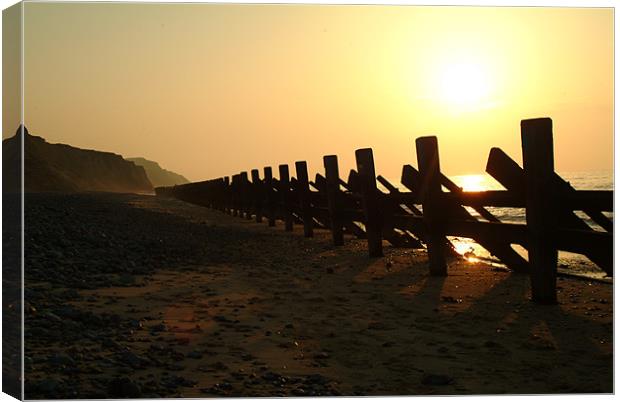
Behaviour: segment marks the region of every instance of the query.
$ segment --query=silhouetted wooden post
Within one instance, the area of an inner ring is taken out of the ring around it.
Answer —
[[[521,166],[499,148],[491,148],[487,162],[486,171],[509,191],[513,193],[522,196],[525,200],[525,175]],[[559,208],[557,215],[557,222],[558,226],[566,229],[572,229],[590,231],[592,230],[590,226],[580,218],[570,208]],[[613,255],[603,250],[591,249],[583,250],[583,254],[605,271],[609,276],[613,276]],[[585,208],[582,210],[595,222],[609,231],[613,231],[612,222],[599,211]],[[553,186],[556,198],[564,195],[577,192],[571,186],[556,174],[555,174]],[[527,272],[529,272],[529,264]]]
[[[312,213],[310,199],[308,179],[307,165],[305,161],[295,161],[297,181],[297,190],[298,192],[302,219],[304,228],[304,237],[313,237],[313,232]]]
[[[240,181],[241,183],[241,178],[240,174],[236,174],[234,180],[234,201],[235,211],[234,215],[237,217],[242,217],[241,194],[241,188]]]
[[[266,214],[268,221],[268,226],[272,227],[275,226],[275,199],[273,191],[273,182],[272,167],[264,167],[264,198],[266,202]]]
[[[222,188],[222,208],[224,212],[228,214],[230,210],[231,205],[230,198],[230,177],[226,175],[223,179]]]
[[[380,257],[383,255],[382,250],[382,223],[380,207],[379,192],[377,188],[373,154],[370,148],[363,148],[355,151],[358,175],[364,213],[366,219],[364,223],[366,229],[369,257]]]
[[[243,204],[243,209],[245,213],[245,217],[247,220],[251,220],[252,204],[252,193],[251,184],[248,179],[248,175],[247,172],[241,172],[241,185],[242,189],[241,193],[241,197]]]
[[[293,231],[293,221],[291,200],[290,181],[288,165],[283,164],[279,166],[279,175],[280,179],[279,184],[279,192],[281,197],[280,201],[282,205],[282,212],[283,218],[285,225],[285,231]]]
[[[262,209],[261,211],[262,205],[262,185],[261,181],[259,177],[259,173],[258,169],[252,169],[251,173],[252,181],[252,194],[254,205],[255,221],[258,223],[262,222]]]
[[[328,156],[324,156],[325,177],[326,183],[325,188],[328,204],[328,208],[330,220],[330,226],[334,245],[339,246],[344,244],[343,233],[343,228],[340,201],[340,182],[337,155],[330,155]]]
[[[442,225],[441,219],[442,209],[441,178],[439,160],[439,154],[437,140],[436,136],[430,136],[426,137],[421,137],[416,139],[416,149],[418,164],[421,179],[421,183],[420,193],[422,197],[423,217],[427,231],[427,249],[429,260],[429,264],[430,274],[434,276],[447,276],[447,271],[445,241],[445,234]]]
[[[238,175],[233,175],[232,178],[231,182],[230,191],[231,197],[230,195],[231,203],[231,211],[232,216],[238,216],[237,193]]]
[[[556,278],[558,251],[555,245],[554,233],[557,225],[557,217],[554,205],[553,183],[554,173],[554,166],[552,120],[548,118],[542,118],[521,121],[521,128],[522,150],[526,189],[526,219],[528,230],[528,253],[530,268],[532,295],[533,301],[543,304],[553,304],[557,302],[556,293]]]

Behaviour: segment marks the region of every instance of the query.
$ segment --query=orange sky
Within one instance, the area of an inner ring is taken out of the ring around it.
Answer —
[[[397,178],[404,163],[416,164],[414,141],[418,135],[438,135],[442,168],[448,174],[483,173],[490,146],[499,146],[520,162],[519,120],[547,115],[554,120],[557,171],[613,169],[613,9],[372,6],[57,3],[25,3],[25,121],[31,132],[56,142],[119,153],[127,157],[144,156],[195,181],[305,159],[312,171],[322,170],[322,155],[339,154],[343,173],[354,165],[355,148],[373,147],[378,174]],[[3,137],[13,135],[19,115],[4,112]]]

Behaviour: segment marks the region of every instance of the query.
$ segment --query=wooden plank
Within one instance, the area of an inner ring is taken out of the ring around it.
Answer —
[[[490,150],[486,171],[508,190],[513,193],[525,197],[525,182],[523,169],[505,153],[500,148],[494,148]],[[605,271],[607,275],[613,276],[613,249],[605,250],[604,251],[582,247],[579,252],[587,257],[598,266]],[[557,206],[558,210],[558,224],[561,228],[580,230],[593,230],[588,225],[571,210],[566,208],[561,204]],[[558,177],[554,178],[554,181],[561,189],[562,183],[558,183],[558,179],[562,180]],[[607,218],[603,216],[603,219],[611,223]],[[569,191],[575,191],[572,187]]]
[[[601,220],[600,216],[604,217],[603,222],[598,224],[610,232],[613,231],[613,222],[599,212],[603,211],[608,212],[613,212],[613,191],[607,190],[575,190],[571,187],[565,188],[561,196],[561,203],[572,210],[582,210],[595,221]],[[570,186],[567,181],[565,186]]]
[[[251,212],[253,207],[252,202],[252,191],[251,184],[248,179],[248,175],[247,172],[241,172],[240,181],[241,186],[240,197],[242,204],[242,209],[246,220],[252,220]]]
[[[447,276],[447,269],[445,245],[447,240],[445,236],[444,227],[444,223],[442,217],[442,209],[439,156],[437,140],[436,136],[428,136],[416,138],[416,149],[418,164],[420,171],[420,192],[423,202],[423,217],[427,231],[427,248],[429,259],[430,274],[433,276]]]
[[[460,204],[466,206],[471,206],[484,218],[488,220],[498,222],[497,218],[484,208],[484,206],[502,207],[521,208],[525,208],[525,199],[508,191],[498,191],[494,190],[480,191],[463,191],[459,190],[458,192],[444,193],[446,199]]]
[[[289,173],[289,169],[287,164],[280,164],[279,167],[279,173],[280,181],[279,186],[280,202],[282,206],[282,216],[284,221],[285,231],[293,231],[292,199],[291,188]]]
[[[342,217],[340,211],[341,203],[340,194],[340,181],[338,165],[338,160],[336,155],[329,155],[323,157],[325,172],[325,190],[328,206],[330,227],[334,246],[340,246],[344,244]]]
[[[553,185],[555,190],[561,193],[564,200],[560,203],[563,208],[569,207],[574,210],[581,210],[595,222],[609,232],[613,231],[613,221],[601,213],[601,211],[613,211],[613,191],[592,191],[575,190],[568,182],[564,180],[558,175],[554,173]],[[500,148],[492,148],[489,154],[486,171],[505,187],[508,189],[523,189],[519,192],[524,193],[525,183],[522,168],[505,153]]]
[[[237,175],[232,175],[230,180],[229,197],[230,203],[229,214],[233,216],[236,216],[236,196],[235,191],[236,193],[236,185]]]
[[[395,214],[410,214],[407,210],[402,207],[400,202],[396,198],[401,192],[385,178],[380,175],[376,179],[391,193],[384,196],[385,201],[383,209],[384,213],[383,225],[384,229],[383,236],[395,246],[417,248],[423,248],[419,240],[424,238],[424,231],[410,231],[415,234],[415,238],[408,233],[402,234],[395,230],[398,226],[398,221],[388,218]],[[421,212],[412,204],[406,206],[414,212]]]
[[[408,198],[406,194],[401,193],[399,189],[398,189],[382,176],[380,174],[377,179],[390,193],[393,197],[397,202],[402,200],[410,202],[403,202],[409,210],[410,209],[413,213],[422,216],[422,211],[414,205],[413,198]]]
[[[254,206],[253,211],[255,215],[255,220],[257,223],[261,223],[263,214],[262,210],[263,198],[262,183],[259,177],[259,173],[258,169],[251,169],[252,187],[252,191],[251,191],[253,203]]]
[[[266,215],[267,217],[269,227],[275,227],[275,195],[273,189],[273,176],[271,167],[264,167],[263,198],[265,202]]]
[[[501,238],[506,244],[514,244],[527,245],[528,239],[526,225],[518,224],[491,222],[486,222],[470,220],[466,221],[459,220],[447,221],[445,227],[450,235],[466,237],[474,239],[479,238],[493,239],[494,238]]]
[[[421,200],[419,194],[419,190],[421,187],[420,176],[418,171],[410,165],[404,165],[402,170],[401,179],[401,184],[402,184],[411,191],[416,200],[418,200],[421,204]]]
[[[441,177],[441,181],[442,185],[448,189],[452,194],[457,194],[462,195],[465,193],[470,194],[473,192],[464,192],[463,189],[450,180],[449,178],[442,174]],[[483,207],[486,205],[490,206],[490,204],[475,204],[471,205],[478,214],[485,219],[491,222],[500,222],[497,218],[487,210]],[[483,192],[488,196],[490,193],[487,191]],[[505,194],[507,192],[501,192],[500,196]],[[461,205],[464,205],[461,201]]]
[[[581,253],[584,248],[591,250],[596,250],[607,254],[611,264],[613,265],[613,234],[605,232],[597,232],[589,230],[565,229],[558,229],[556,233],[557,245],[558,249],[576,253]]]
[[[471,233],[472,238],[493,255],[500,259],[505,265],[516,272],[529,272],[529,263],[521,256],[501,237],[487,237],[483,235],[478,235],[474,232]],[[444,213],[449,220],[464,221],[478,221],[463,207],[457,203],[446,201]],[[409,186],[419,185],[421,182],[418,171],[410,165],[403,166],[403,172],[401,180],[402,184],[414,193],[419,193],[418,189]],[[459,255],[450,241],[446,240],[446,247],[451,255]],[[451,235],[459,235],[454,233],[447,233]]]
[[[370,258],[383,256],[382,247],[382,224],[380,206],[378,196],[378,190],[376,184],[376,177],[372,149],[366,148],[356,150],[357,176],[362,197],[362,202],[365,218],[364,224],[366,228],[368,251]]]
[[[230,195],[230,178],[229,176],[225,176],[223,180],[224,180],[223,187],[223,204],[224,212],[226,213],[230,213],[230,208],[232,204],[231,202]]]
[[[307,163],[304,161],[295,161],[297,181],[297,193],[298,193],[301,216],[304,227],[304,237],[313,237],[313,223],[312,212],[309,194],[310,190],[308,180]]]
[[[234,176],[233,200],[234,204],[234,216],[237,217],[241,217],[242,212],[241,211],[240,190],[240,182],[241,178],[239,173]]]
[[[351,169],[347,180],[347,184],[349,191],[356,193],[360,193],[360,182],[358,172],[352,169]]]
[[[529,257],[532,292],[532,298],[535,302],[543,304],[557,304],[556,285],[558,251],[553,239],[553,235],[557,227],[557,220],[553,190],[554,165],[552,123],[551,119],[547,118],[525,120],[521,121],[521,134],[526,196],[526,219],[528,231],[528,253]]]

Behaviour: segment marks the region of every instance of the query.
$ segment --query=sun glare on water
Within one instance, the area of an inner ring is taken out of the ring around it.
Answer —
[[[480,175],[473,174],[471,175],[466,175],[458,176],[454,177],[455,182],[465,191],[472,192],[483,191],[488,190],[487,182],[484,176]]]

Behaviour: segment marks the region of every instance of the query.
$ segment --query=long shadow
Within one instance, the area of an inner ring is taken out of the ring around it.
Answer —
[[[314,352],[328,351],[329,358],[317,360],[317,371],[325,370],[341,381],[342,392],[349,394],[384,395],[439,393],[548,392],[606,391],[611,389],[611,358],[593,343],[592,337],[609,335],[612,330],[567,311],[565,306],[536,306],[526,300],[527,281],[508,275],[475,297],[462,301],[470,305],[459,309],[458,292],[447,288],[452,278],[431,278],[424,266],[413,264],[405,267],[400,259],[390,269],[386,259],[368,259],[365,242],[348,239],[345,247],[333,249],[329,231],[315,231],[315,239],[305,239],[300,229],[292,234],[283,231],[280,221],[274,229],[232,217],[210,220],[208,214],[182,214],[137,207],[140,196],[95,194],[67,195],[33,195],[26,196],[27,246],[26,299],[41,311],[49,311],[68,322],[71,315],[87,319],[101,329],[112,324],[107,337],[123,336],[128,327],[121,317],[98,316],[63,308],[64,303],[77,298],[75,291],[58,294],[57,288],[92,289],[109,286],[133,286],[132,276],[149,275],[160,269],[184,271],[198,265],[230,264],[257,275],[245,278],[257,289],[274,295],[260,306],[267,321],[289,320],[298,333],[317,343]],[[84,331],[71,335],[53,316],[27,313],[27,347],[29,341],[69,348],[71,343],[83,338]],[[26,386],[27,397],[67,397],[71,388],[81,390],[82,383],[68,381],[49,391],[50,384],[30,383]],[[554,364],[580,368],[591,371],[567,384],[555,383],[566,370],[554,371]],[[425,376],[431,372],[452,376],[453,383],[436,385]],[[532,337],[533,330],[546,332],[550,340]],[[528,382],[529,377],[546,378],[547,382]],[[479,365],[468,372],[472,356]],[[506,376],[516,377],[503,386]],[[400,252],[387,247],[387,254]],[[587,381],[597,375],[601,381]],[[273,316],[276,311],[289,317]]]
[[[444,318],[437,317],[436,322],[440,322],[448,328],[444,333],[456,349],[465,348],[465,356],[472,354],[471,348],[480,358],[486,356],[484,366],[479,368],[479,377],[489,377],[483,388],[495,392],[506,393],[613,392],[612,363],[611,347],[601,348],[601,342],[612,342],[611,323],[605,324],[586,318],[583,314],[571,313],[568,304],[549,306],[537,305],[528,300],[529,280],[526,275],[508,274],[479,296],[473,298],[469,307],[462,309],[455,308],[455,312]],[[423,282],[423,288],[405,301],[417,305],[425,305],[429,308],[450,307],[452,303],[460,303],[451,297],[447,297],[447,304],[440,294],[453,292],[442,288],[446,282],[432,281]],[[508,382],[501,384],[507,376],[518,376],[525,382],[515,386]],[[470,389],[474,393],[484,393],[483,389]],[[566,367],[571,367],[575,375],[562,376],[572,372]],[[463,393],[452,389],[447,393]],[[399,299],[398,295],[392,293],[394,298]],[[459,373],[448,373],[458,377]]]
[[[25,319],[26,398],[41,398],[110,397],[104,391],[93,391],[85,382],[75,375],[79,365],[73,356],[79,356],[74,346],[84,342],[100,343],[103,348],[114,347],[113,339],[124,339],[133,324],[123,317],[112,313],[100,314],[74,307],[71,303],[83,299],[77,290],[139,285],[138,278],[151,275],[161,269],[177,271],[182,275],[198,266],[232,265],[241,267],[268,266],[271,262],[261,246],[282,240],[284,244],[303,250],[304,238],[291,238],[290,234],[265,231],[250,226],[221,224],[209,219],[209,215],[188,213],[184,215],[162,209],[158,211],[136,205],[148,198],[142,196],[99,193],[87,194],[33,194],[26,194],[25,207],[25,250],[25,299],[28,306]],[[56,373],[47,381],[34,379],[41,369]],[[327,243],[319,242],[319,247],[326,247]]]

